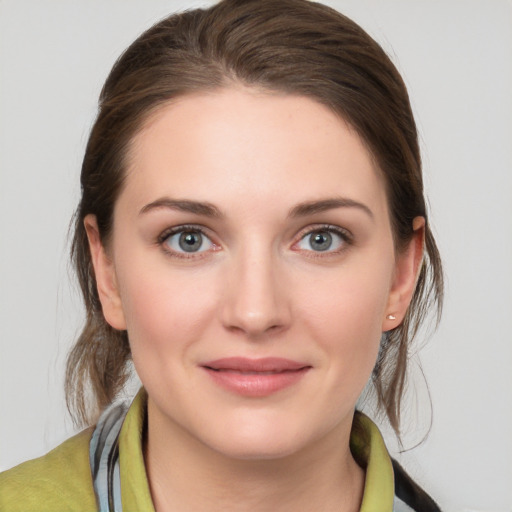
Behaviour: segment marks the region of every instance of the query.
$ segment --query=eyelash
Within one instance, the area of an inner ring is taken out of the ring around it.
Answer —
[[[298,249],[298,251],[305,253],[312,258],[327,257],[340,254],[346,250],[354,243],[353,236],[349,231],[338,226],[325,224],[321,225],[309,226],[301,231],[298,236],[298,241],[294,242],[293,247],[297,246],[300,243],[307,237],[315,233],[332,233],[340,237],[343,243],[341,248],[334,250],[319,251]],[[216,250],[220,249],[219,245],[215,244],[202,226],[196,225],[180,225],[165,230],[158,236],[157,243],[161,246],[163,250],[168,256],[185,259],[195,259],[206,256],[209,251],[193,252],[188,253],[174,250],[166,245],[166,241],[172,236],[180,233],[189,232],[198,233],[209,241]]]
[[[342,241],[342,245],[339,249],[322,251],[306,250],[302,252],[307,253],[308,257],[315,258],[323,258],[338,255],[347,250],[354,242],[354,238],[351,232],[338,226],[327,224],[322,225],[317,225],[313,227],[309,226],[302,231],[299,235],[299,240],[293,244],[296,246],[303,241],[306,237],[316,233],[331,233],[337,235]]]
[[[168,256],[185,259],[195,259],[206,256],[209,251],[193,252],[188,253],[184,251],[182,252],[174,250],[168,246],[166,248],[166,241],[172,236],[178,234],[187,232],[198,233],[210,242],[215,247],[219,247],[211,239],[211,238],[206,232],[204,228],[198,225],[180,225],[165,230],[158,236],[157,243]]]

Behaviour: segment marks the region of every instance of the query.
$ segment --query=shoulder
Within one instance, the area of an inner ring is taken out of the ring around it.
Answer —
[[[24,463],[0,474],[0,510],[31,512],[87,510],[96,510],[96,506],[89,461],[89,445],[92,429],[87,429],[66,441],[44,456]]]

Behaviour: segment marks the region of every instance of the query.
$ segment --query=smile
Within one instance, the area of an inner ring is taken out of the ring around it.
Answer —
[[[210,361],[201,365],[201,366],[215,383],[228,391],[247,397],[265,397],[298,383],[307,372],[311,369],[310,365],[282,358],[274,358],[252,359],[235,357]]]

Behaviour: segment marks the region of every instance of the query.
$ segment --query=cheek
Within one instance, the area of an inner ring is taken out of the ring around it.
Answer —
[[[308,330],[312,333],[328,358],[332,379],[343,379],[354,384],[355,393],[358,394],[357,388],[364,386],[372,371],[378,354],[382,332],[382,322],[385,315],[390,286],[392,271],[392,264],[381,264],[374,262],[373,266],[347,267],[323,283],[317,281],[315,286],[309,286],[303,293],[302,303],[309,305],[301,311],[300,315],[308,325]]]
[[[371,271],[365,270],[358,272],[349,268],[343,269],[338,273],[329,274],[324,280],[317,279],[302,290],[302,304],[307,305],[304,312],[311,318],[317,318],[320,322],[321,327],[333,332],[345,336],[351,333],[354,339],[364,338],[366,333],[372,332],[380,336],[382,320],[387,304],[389,294],[392,271],[388,267],[381,271],[377,270]]]
[[[323,320],[317,327],[319,344],[322,344],[325,351],[330,356],[330,365],[337,368],[342,367],[344,371],[357,375],[361,374],[366,382],[374,366],[378,351],[381,337],[380,301],[376,304],[370,304],[367,299],[363,303],[357,301],[357,297],[352,294],[344,296],[338,296],[337,302],[324,302],[322,309]],[[369,309],[375,309],[370,314]]]
[[[213,313],[213,301],[211,287],[206,286],[205,280],[182,273],[172,273],[165,266],[147,265],[139,268],[139,272],[126,273],[120,276],[121,296],[135,366],[148,363],[162,365],[172,365],[187,348],[191,344],[199,339],[209,324]]]

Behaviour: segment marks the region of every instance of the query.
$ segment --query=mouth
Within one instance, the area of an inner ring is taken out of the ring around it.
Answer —
[[[215,383],[224,389],[243,396],[252,397],[264,397],[275,393],[298,383],[312,367],[304,363],[282,358],[271,358],[253,359],[238,357],[230,357],[207,362],[201,366]]]

